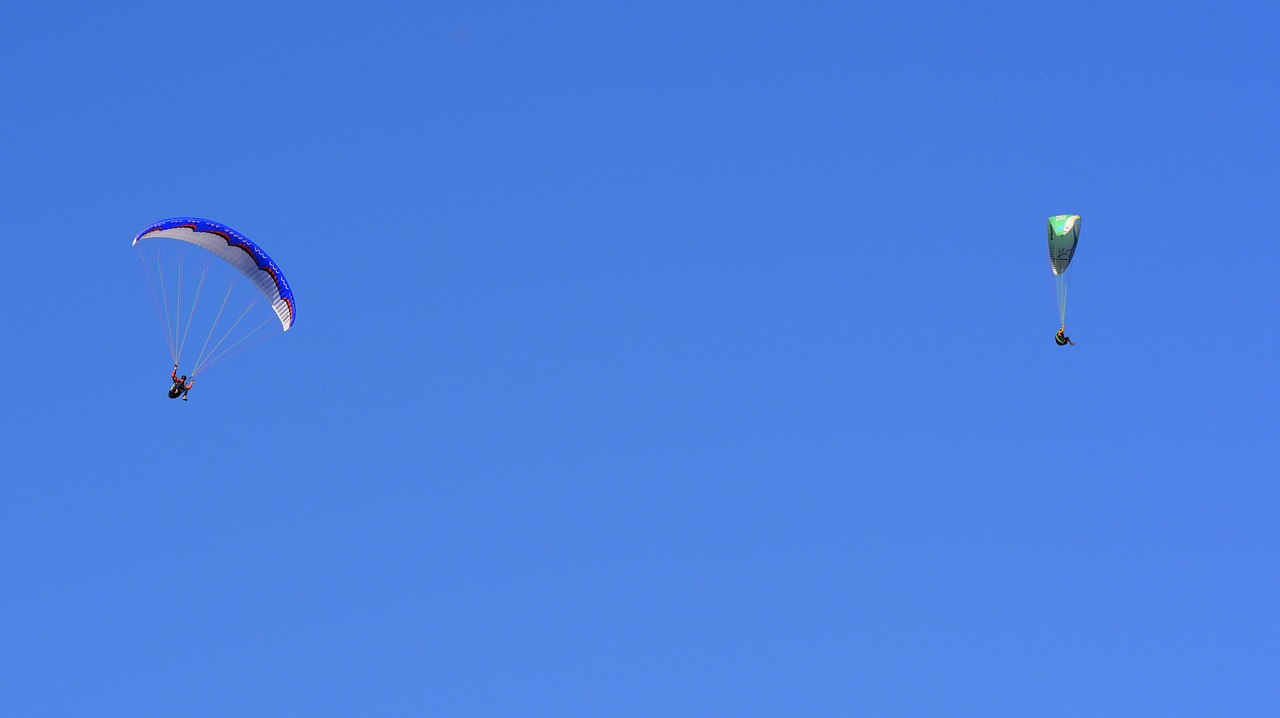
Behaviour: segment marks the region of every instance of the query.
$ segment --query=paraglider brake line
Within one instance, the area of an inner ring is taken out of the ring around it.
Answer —
[[[164,304],[165,328],[166,337],[169,343],[171,354],[174,358],[176,363],[176,347],[173,340],[173,336],[170,330],[170,325],[168,308],[167,303],[167,292],[164,285],[163,278],[163,270],[158,254],[156,258],[157,266],[157,275],[161,290],[161,298]]]
[[[210,265],[211,259],[205,262],[200,278],[189,316],[187,327],[182,336],[175,359],[175,363],[178,363],[185,347],[185,342],[193,322],[195,312],[204,282]]]
[[[161,314],[160,301],[156,296],[154,283],[152,280],[146,260],[139,253],[138,257],[148,283],[148,285],[157,319],[165,330],[166,341],[170,347],[171,359],[176,359],[172,343],[167,330],[167,326],[164,319]]]
[[[274,317],[270,317],[225,349],[217,356],[206,360],[200,368],[198,374],[206,371],[269,338],[278,332],[278,330],[267,332],[245,346],[235,349],[237,345],[246,340],[264,326],[278,320]]]
[[[223,301],[215,317],[205,341],[194,365],[198,367],[205,354],[206,350],[223,312],[235,285],[234,281],[228,285],[228,289]]]
[[[217,350],[222,344],[231,334],[252,308],[257,305],[257,300],[253,300],[245,309],[242,313],[213,348],[207,356],[211,357],[216,354]],[[199,358],[194,371],[197,373],[203,369],[203,364]]]

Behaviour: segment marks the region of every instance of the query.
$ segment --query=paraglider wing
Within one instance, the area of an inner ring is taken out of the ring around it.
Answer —
[[[1048,243],[1049,257],[1053,274],[1060,322],[1064,328],[1069,280],[1067,271],[1072,260],[1078,243],[1081,227],[1081,217],[1077,215],[1059,215],[1048,218]],[[1065,345],[1065,341],[1059,341],[1059,345]]]
[[[1080,234],[1081,217],[1077,215],[1059,215],[1048,219],[1048,247],[1052,271],[1056,275],[1061,275],[1068,267],[1073,257]]]
[[[200,218],[183,217],[160,221],[143,230],[134,238],[133,245],[148,239],[166,238],[189,243],[205,249],[231,265],[247,278],[267,298],[281,323],[283,332],[289,330],[295,321],[296,309],[293,294],[285,277],[273,260],[258,246],[233,229],[220,223]]]

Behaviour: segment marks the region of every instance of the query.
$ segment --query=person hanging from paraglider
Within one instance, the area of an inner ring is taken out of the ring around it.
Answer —
[[[181,397],[184,401],[188,400],[187,394],[192,387],[194,382],[194,378],[188,379],[187,375],[178,376],[176,372],[179,365],[175,364],[171,376],[173,383],[168,393],[168,398],[175,399]]]
[[[1065,325],[1063,325],[1055,336],[1055,341],[1058,346],[1065,346],[1069,344],[1073,346],[1076,344],[1069,338],[1065,334]]]

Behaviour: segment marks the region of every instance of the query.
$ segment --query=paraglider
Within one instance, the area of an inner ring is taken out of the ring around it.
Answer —
[[[200,218],[182,217],[164,220],[147,227],[134,238],[133,245],[141,261],[173,362],[169,397],[186,399],[197,376],[278,332],[289,331],[296,318],[296,303],[284,274],[262,248],[226,225]],[[178,370],[189,337],[199,341],[204,336],[189,375],[178,376]],[[226,292],[200,303],[206,284],[215,292]]]
[[[1059,215],[1048,218],[1048,244],[1049,256],[1055,284],[1060,323],[1060,328],[1055,337],[1055,342],[1058,346],[1075,345],[1065,333],[1065,321],[1067,294],[1069,278],[1068,270],[1076,249],[1081,229],[1081,217],[1077,215]]]

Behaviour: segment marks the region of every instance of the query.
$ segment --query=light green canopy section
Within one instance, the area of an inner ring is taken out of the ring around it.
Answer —
[[[1067,271],[1072,260],[1077,246],[1081,229],[1081,217],[1077,215],[1059,215],[1048,218],[1048,246],[1051,269],[1054,275],[1060,319],[1061,324],[1065,327],[1066,302],[1069,277]]]

